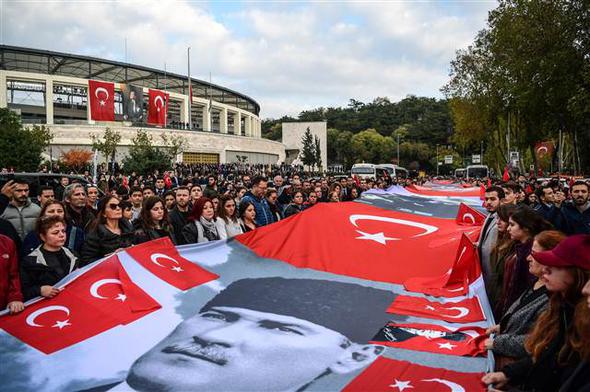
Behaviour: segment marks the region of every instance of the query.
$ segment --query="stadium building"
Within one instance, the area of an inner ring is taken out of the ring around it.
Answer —
[[[285,161],[285,146],[281,143],[261,138],[260,106],[255,100],[241,93],[191,77],[192,101],[189,97],[189,81],[187,76],[141,66],[96,58],[34,49],[1,45],[0,50],[0,107],[7,107],[19,113],[24,124],[42,124],[49,127],[54,136],[51,148],[51,155],[55,160],[64,152],[73,148],[91,149],[93,135],[101,137],[107,127],[123,136],[115,159],[120,160],[126,153],[139,129],[144,129],[152,135],[155,144],[160,143],[162,133],[182,136],[187,141],[185,150],[177,160],[188,163],[219,163],[242,162],[267,164]],[[114,83],[114,121],[92,121],[89,101],[89,84],[90,80]],[[147,116],[148,94],[150,89],[161,90],[169,94],[167,118],[164,126],[148,125],[145,120]],[[129,98],[125,93],[130,90],[141,93],[139,115],[133,121],[126,115],[125,105]]]

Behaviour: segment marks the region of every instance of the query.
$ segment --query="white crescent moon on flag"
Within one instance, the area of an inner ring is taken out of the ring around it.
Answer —
[[[459,311],[459,314],[458,315],[454,315],[444,314],[444,316],[451,318],[456,318],[456,319],[464,317],[468,314],[469,314],[469,309],[468,309],[464,307],[450,307],[448,308],[441,308],[440,310],[444,309],[447,310],[455,310]]]
[[[107,297],[102,296],[98,294],[98,290],[102,285],[109,284],[117,284],[122,285],[121,281],[117,279],[101,279],[92,284],[90,288],[90,293],[93,297],[101,299],[107,299]]]
[[[475,217],[470,213],[465,213],[464,215],[463,213],[462,221],[465,222],[466,222],[466,218],[470,218],[472,224],[475,224]]]
[[[424,379],[420,381],[431,382],[436,382],[445,385],[450,388],[450,392],[465,392],[465,390],[462,386],[458,384],[445,379],[435,378],[431,379]]]
[[[165,266],[159,263],[158,260],[160,258],[169,260],[173,262],[178,265],[179,265],[179,262],[173,258],[167,255],[159,253],[155,253],[150,256],[151,261],[155,264],[161,267],[164,267],[165,269]]]
[[[109,99],[109,94],[107,90],[103,87],[97,87],[95,91],[95,96],[98,100],[99,99],[98,95],[99,91],[104,92],[106,95],[105,101]]]
[[[537,153],[540,154],[542,153],[547,154],[548,152],[548,148],[546,146],[542,146],[537,149]]]
[[[35,319],[42,314],[47,313],[53,311],[60,311],[64,312],[68,316],[70,315],[70,311],[67,307],[63,306],[55,305],[44,307],[33,312],[27,316],[26,320],[26,324],[35,327],[42,327],[45,325],[37,324],[35,323]]]
[[[362,220],[368,220],[384,222],[392,223],[419,228],[425,231],[412,237],[414,238],[424,236],[435,232],[439,229],[437,227],[425,224],[419,222],[415,222],[402,219],[400,219],[380,216],[357,214],[349,216],[350,222],[356,227],[358,228],[357,221]]]
[[[165,104],[164,105],[164,101],[162,97],[163,96],[156,96],[154,100],[154,105],[158,108],[163,108]],[[161,101],[161,105],[159,106],[157,105],[158,101]]]

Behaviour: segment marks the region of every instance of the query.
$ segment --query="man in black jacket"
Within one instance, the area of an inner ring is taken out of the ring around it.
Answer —
[[[87,206],[86,193],[84,186],[79,183],[74,183],[67,186],[64,192],[64,202],[66,206],[66,216],[68,225],[72,225],[84,230],[86,230],[90,222],[94,220],[95,216],[91,209]]]
[[[176,189],[175,196],[176,204],[174,208],[169,212],[168,217],[169,221],[173,228],[177,245],[181,245],[186,243],[182,233],[183,227],[188,223],[187,219],[189,214],[189,203],[190,197],[189,188],[182,186]]]

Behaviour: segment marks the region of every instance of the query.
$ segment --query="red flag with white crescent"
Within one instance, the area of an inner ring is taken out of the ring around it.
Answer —
[[[113,83],[92,80],[88,80],[88,94],[90,109],[90,119],[97,121],[115,121],[114,100],[115,91]]]
[[[479,211],[463,203],[461,203],[459,207],[458,213],[456,218],[456,222],[458,225],[477,226],[483,226],[486,216]]]
[[[161,90],[157,90],[149,89],[148,117],[148,124],[165,126],[166,124],[168,106],[169,98],[169,94]]]
[[[212,273],[192,262],[182,257],[178,252],[169,237],[165,237],[126,249],[127,253],[141,265],[153,274],[175,287],[181,290],[185,290],[208,282],[217,279],[218,275]]]
[[[435,353],[462,356],[483,356],[486,352],[484,342],[487,337],[485,333],[485,329],[477,326],[467,326],[459,328],[453,328],[429,324],[407,324],[390,322],[385,326],[371,339],[370,343],[397,348]]]
[[[553,154],[554,150],[554,144],[550,141],[547,141],[543,142],[538,142],[535,146],[535,153],[538,159],[551,158]]]
[[[467,226],[458,226],[454,220],[431,217],[384,209],[357,202],[340,203],[322,203],[289,218],[238,236],[235,238],[261,257],[281,260],[301,268],[308,268],[372,280],[396,283],[402,283],[411,277],[445,273],[450,268],[463,232],[474,236],[478,235],[479,229]],[[431,262],[440,259],[440,264]]]
[[[377,392],[417,392],[421,391],[440,392],[484,392],[488,388],[480,381],[484,373],[466,373],[453,371],[442,368],[436,368],[424,366],[413,363],[380,357],[343,389],[343,392],[364,392],[368,391]]]
[[[463,296],[468,293],[469,285],[477,280],[481,275],[481,268],[476,247],[470,239],[465,235],[463,235],[455,257],[454,265],[445,273],[441,275],[426,277],[414,277],[407,280],[403,283],[406,290],[414,292],[419,292],[434,296],[452,297]]]
[[[485,319],[480,303],[477,297],[470,298],[457,302],[449,302],[443,303],[430,301],[425,298],[409,296],[399,295],[387,309],[387,313],[399,314],[440,320],[457,323],[464,323],[484,321]]]

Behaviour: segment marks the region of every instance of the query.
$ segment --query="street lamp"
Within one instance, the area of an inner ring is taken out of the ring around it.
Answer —
[[[439,155],[438,150],[439,144],[436,144],[436,174],[437,178],[439,174]]]

